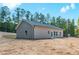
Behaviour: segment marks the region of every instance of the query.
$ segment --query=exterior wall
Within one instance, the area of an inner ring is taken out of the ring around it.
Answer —
[[[46,27],[39,26],[35,26],[34,29],[34,38],[50,38],[50,34],[48,34],[48,31],[50,31],[50,29]]]
[[[36,38],[34,39],[46,38],[50,38],[63,37],[63,30],[60,30],[46,27],[40,26],[34,26],[34,27],[28,23],[24,22],[22,22],[16,31],[16,38],[25,39],[32,39]],[[59,34],[57,36],[53,34],[55,33],[53,32],[57,32]],[[24,32],[27,31],[27,34]],[[61,36],[60,34],[61,31]],[[51,34],[52,34],[52,35],[51,36]]]
[[[61,32],[61,37],[63,37],[63,29]]]
[[[16,38],[21,38],[19,39],[23,38],[21,39],[25,38],[32,39],[34,38],[34,31],[33,27],[29,24],[25,22],[22,22],[21,24],[16,31]],[[27,31],[27,34],[24,32]]]
[[[54,38],[59,37],[63,37],[63,30],[59,30],[50,28],[39,26],[35,26],[34,31],[34,38]],[[55,33],[53,32],[57,32],[59,34],[57,36],[53,34]],[[60,34],[61,31],[61,36]],[[49,34],[48,32],[49,30]],[[51,35],[52,33],[52,37]]]

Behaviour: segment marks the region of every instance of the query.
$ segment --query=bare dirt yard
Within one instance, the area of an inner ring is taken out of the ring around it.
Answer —
[[[74,55],[79,54],[79,38],[72,37],[68,38],[62,38],[50,39],[46,39],[34,40],[30,40],[24,39],[26,40],[22,39],[16,39],[15,36],[17,34],[14,33],[0,32],[0,54],[3,55],[69,55],[73,54]]]

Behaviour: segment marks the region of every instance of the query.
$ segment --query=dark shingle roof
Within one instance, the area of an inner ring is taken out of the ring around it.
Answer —
[[[52,25],[46,24],[41,23],[32,21],[25,21],[23,22],[27,22],[33,26],[42,26],[50,28],[58,29],[59,30],[63,30],[63,29]]]
[[[22,22],[24,22],[28,23],[33,26],[42,26],[55,29],[62,30],[64,29],[51,25],[47,24],[45,24],[41,23],[32,21],[24,20],[22,20],[17,26],[15,29],[17,30],[19,26],[20,26]]]

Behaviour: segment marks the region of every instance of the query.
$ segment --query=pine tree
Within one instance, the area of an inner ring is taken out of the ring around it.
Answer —
[[[55,20],[56,22],[54,15],[51,20],[51,25],[56,25]]]
[[[75,34],[75,28],[74,24],[74,20],[73,18],[71,24],[70,28],[71,36],[74,36]]]

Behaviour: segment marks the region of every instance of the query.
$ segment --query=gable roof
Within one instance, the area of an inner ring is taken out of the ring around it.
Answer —
[[[22,22],[24,22],[28,23],[33,26],[41,26],[45,27],[52,28],[60,30],[64,30],[63,29],[52,25],[46,24],[41,23],[32,21],[24,20],[23,20],[17,25],[16,30],[17,30],[19,26],[20,26]]]

